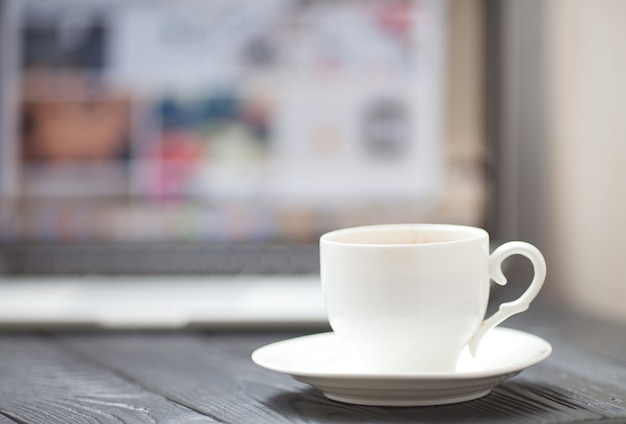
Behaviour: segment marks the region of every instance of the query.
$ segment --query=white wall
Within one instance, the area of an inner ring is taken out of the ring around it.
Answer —
[[[547,139],[549,144],[548,191],[548,245],[550,259],[549,280],[559,297],[579,309],[610,318],[626,321],[626,20],[626,0],[553,0],[547,3],[547,44],[546,48],[548,113]]]

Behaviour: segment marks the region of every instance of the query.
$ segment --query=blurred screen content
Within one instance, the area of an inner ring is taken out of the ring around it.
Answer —
[[[17,89],[15,99],[5,95],[4,102],[15,107],[19,121],[13,131],[3,131],[3,169],[0,237],[6,241],[247,240],[313,240],[330,228],[370,223],[446,220],[475,225],[477,214],[456,208],[456,216],[446,208],[444,139],[441,129],[443,119],[444,8],[439,1],[293,1],[135,2],[83,2],[64,0],[53,3],[8,1],[14,22],[9,28],[19,40],[19,55],[2,67]]]

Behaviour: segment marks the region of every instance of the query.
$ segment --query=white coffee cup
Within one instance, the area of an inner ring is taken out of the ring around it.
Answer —
[[[538,249],[528,243],[516,241],[503,244],[489,255],[489,234],[483,229],[465,226],[430,224],[400,224],[349,228],[326,233],[320,238],[320,259],[322,288],[327,315],[333,331],[352,351],[357,361],[373,372],[397,373],[454,371],[461,352],[468,344],[472,354],[476,354],[481,339],[487,331],[512,315],[526,310],[541,289],[546,275],[545,261]],[[534,266],[534,278],[525,293],[515,301],[502,304],[494,315],[484,321],[489,297],[491,279],[502,285],[507,283],[500,266],[507,257],[517,254],[526,256]]]

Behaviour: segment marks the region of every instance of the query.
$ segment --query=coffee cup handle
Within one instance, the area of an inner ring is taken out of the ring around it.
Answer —
[[[532,263],[534,270],[534,276],[527,290],[517,299],[513,301],[501,304],[497,312],[487,319],[483,321],[470,341],[469,345],[470,353],[474,356],[476,355],[480,342],[485,334],[491,329],[513,315],[524,311],[528,309],[529,305],[534,299],[542,288],[546,274],[546,265],[544,257],[536,247],[528,243],[517,241],[514,241],[505,243],[494,250],[489,259],[489,272],[490,278],[500,285],[504,285],[508,282],[502,271],[502,264],[505,259],[513,255],[521,255],[527,257]]]

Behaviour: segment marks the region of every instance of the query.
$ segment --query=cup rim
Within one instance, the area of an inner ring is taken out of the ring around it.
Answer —
[[[410,246],[415,247],[436,246],[461,243],[478,240],[485,238],[489,239],[489,235],[487,231],[481,228],[477,227],[453,224],[406,223],[404,224],[380,224],[359,226],[339,229],[327,232],[320,237],[320,243],[347,246],[351,246],[388,247],[389,248]],[[406,230],[408,229],[427,231],[448,231],[458,233],[464,232],[469,236],[453,240],[439,241],[430,241],[427,243],[368,243],[337,240],[333,240],[333,238],[347,234],[383,230]]]

